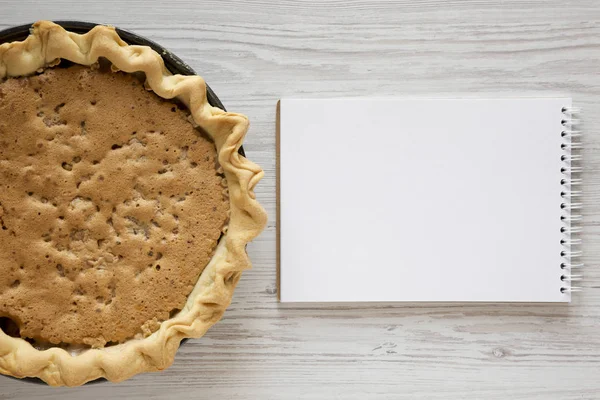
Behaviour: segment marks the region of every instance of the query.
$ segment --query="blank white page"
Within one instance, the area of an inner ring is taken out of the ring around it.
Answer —
[[[284,99],[280,101],[279,172],[280,299],[284,302],[408,301],[511,302],[570,302],[570,293],[561,293],[561,249],[561,179],[562,107],[571,107],[571,100],[564,98],[514,98],[510,99]]]

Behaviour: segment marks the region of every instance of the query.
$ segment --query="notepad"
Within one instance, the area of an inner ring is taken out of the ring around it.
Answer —
[[[439,302],[570,302],[578,255],[575,224],[580,218],[575,197],[580,179],[574,177],[578,146],[570,98],[416,99],[404,98],[372,99],[281,99],[278,116],[278,239],[281,302],[360,302],[364,301]]]

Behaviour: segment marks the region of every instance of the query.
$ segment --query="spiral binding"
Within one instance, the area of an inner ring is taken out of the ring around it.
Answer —
[[[574,274],[572,270],[579,270],[585,266],[581,261],[582,251],[578,248],[582,242],[582,238],[574,238],[573,235],[582,232],[582,227],[577,225],[584,217],[577,211],[582,209],[581,199],[582,195],[581,187],[582,183],[581,177],[573,177],[582,173],[582,165],[575,165],[582,161],[582,155],[571,153],[582,148],[582,144],[579,140],[582,135],[582,131],[575,128],[580,124],[580,120],[573,117],[580,115],[581,109],[572,107],[564,107],[560,110],[564,118],[560,121],[563,128],[561,135],[564,142],[560,146],[564,153],[560,158],[564,164],[560,171],[564,176],[560,183],[564,187],[560,194],[563,201],[560,206],[564,214],[560,216],[563,226],[560,230],[564,237],[560,242],[564,249],[560,254],[564,261],[560,265],[562,272],[561,281],[568,284],[560,288],[561,293],[579,292],[583,289],[579,286],[572,286],[573,282],[581,281],[583,277],[581,274]]]

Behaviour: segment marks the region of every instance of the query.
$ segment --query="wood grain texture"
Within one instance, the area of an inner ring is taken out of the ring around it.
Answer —
[[[184,398],[267,399],[446,399],[450,398],[495,399],[600,399],[600,175],[600,3],[594,0],[475,0],[471,1],[415,0],[377,1],[373,0],[281,1],[272,4],[264,0],[212,1],[159,1],[49,2],[0,0],[0,29],[40,19],[74,19],[108,23],[140,33],[168,47],[203,75],[228,108],[251,116],[252,125],[245,146],[248,157],[262,165],[267,173],[256,192],[270,214],[269,228],[248,248],[255,267],[243,276],[227,315],[202,338],[183,345],[173,366],[163,373],[142,375],[118,385],[102,384],[72,389],[50,389],[0,377],[0,399],[42,398],[119,397],[134,399]],[[570,305],[448,304],[281,305],[277,302],[275,252],[275,103],[281,96],[445,95],[482,92],[506,95],[517,93],[570,94],[585,111],[585,229],[586,290]]]

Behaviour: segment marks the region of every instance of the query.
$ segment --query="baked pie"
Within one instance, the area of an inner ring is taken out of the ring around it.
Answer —
[[[27,40],[0,45],[0,292],[0,372],[17,377],[38,377],[51,385],[79,385],[101,377],[119,382],[141,372],[161,370],[171,365],[182,338],[200,337],[223,315],[242,271],[251,266],[244,247],[265,227],[266,215],[252,191],[264,172],[238,153],[249,124],[245,116],[216,109],[207,102],[205,82],[198,76],[171,75],[159,54],[148,47],[126,45],[112,27],[98,26],[85,35],[74,34],[53,23],[44,21],[35,23]]]

